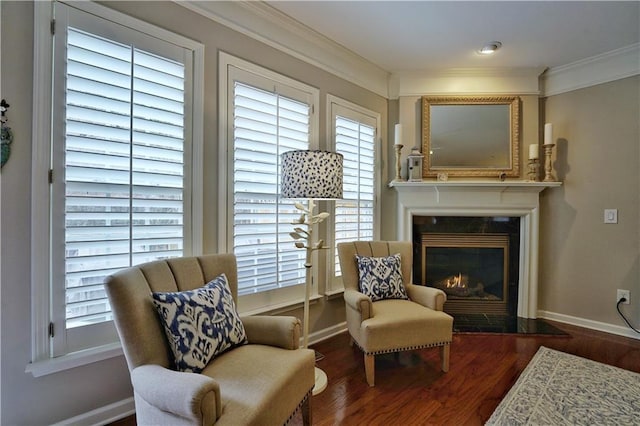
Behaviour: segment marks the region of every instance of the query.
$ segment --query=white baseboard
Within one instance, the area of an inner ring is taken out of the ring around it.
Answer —
[[[131,397],[79,415],[54,424],[53,426],[82,425],[102,426],[111,423],[129,416],[135,414],[134,398]]]
[[[568,324],[590,329],[640,340],[640,334],[636,333],[632,330],[626,327],[601,322],[568,315],[541,310],[538,310],[538,318],[541,318]]]
[[[346,321],[335,325],[309,334],[309,344],[314,344],[326,340],[343,332],[347,330]]]

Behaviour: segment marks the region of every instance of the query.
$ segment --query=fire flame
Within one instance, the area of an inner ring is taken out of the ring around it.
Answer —
[[[448,279],[447,280],[446,288],[465,288],[467,287],[465,283],[463,283],[462,276],[460,272],[459,273],[456,277],[455,275]]]

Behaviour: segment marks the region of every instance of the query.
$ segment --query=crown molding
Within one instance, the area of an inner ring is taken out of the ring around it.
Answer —
[[[395,99],[402,96],[442,95],[508,95],[516,94],[523,95],[536,95],[540,94],[539,77],[545,68],[539,67],[523,67],[521,68],[468,68],[446,69],[435,69],[420,71],[397,72],[391,75],[389,86],[390,99]]]
[[[617,49],[595,56],[561,66],[551,68],[544,73],[541,79],[542,95],[547,96],[555,95],[612,81],[640,74],[640,42]]]
[[[640,74],[640,43],[638,43],[568,64],[548,69],[541,75],[544,67],[520,68],[429,69],[417,71],[390,73],[265,3],[261,1],[242,0],[238,1],[172,0],[177,4],[232,29],[388,99],[396,99],[401,96],[440,95],[501,95],[512,94],[550,96]]]
[[[265,3],[260,1],[184,1],[174,0],[177,4],[241,33],[344,79],[386,98],[388,97],[388,83],[389,73],[324,36]]]

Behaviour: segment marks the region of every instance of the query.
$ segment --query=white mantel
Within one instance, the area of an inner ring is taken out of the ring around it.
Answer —
[[[481,180],[469,180],[461,181],[454,180],[445,182],[437,181],[425,181],[417,182],[393,181],[388,185],[398,192],[397,215],[398,221],[397,235],[400,240],[412,241],[413,216],[498,216],[521,217],[521,227],[518,304],[517,313],[519,317],[536,318],[537,314],[538,288],[539,195],[546,188],[559,187],[562,182],[545,182]]]

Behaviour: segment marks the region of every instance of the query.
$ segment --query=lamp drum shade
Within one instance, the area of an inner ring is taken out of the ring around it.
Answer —
[[[327,151],[307,150],[287,151],[281,155],[282,165],[281,194],[282,198],[319,199],[341,199],[343,195],[343,158],[342,154]]]

